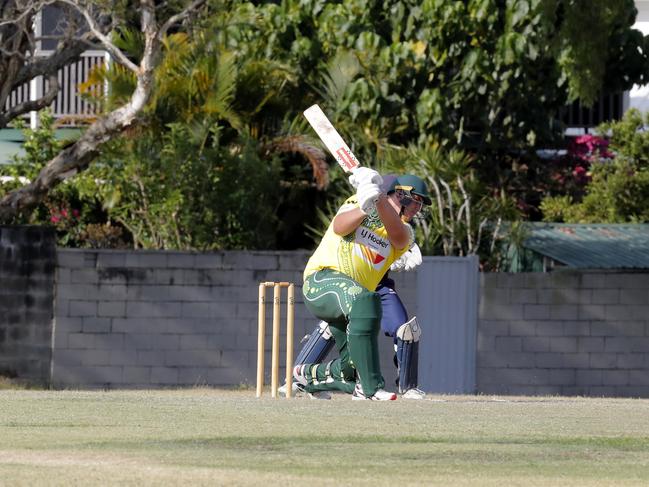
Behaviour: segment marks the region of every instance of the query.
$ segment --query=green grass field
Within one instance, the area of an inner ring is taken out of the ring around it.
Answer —
[[[11,390],[0,391],[0,485],[363,485],[598,486],[649,485],[649,400],[565,398],[527,398],[476,396],[432,396],[423,401],[369,402],[351,401],[349,396],[336,395],[332,401],[315,401],[303,398],[289,400],[255,399],[253,391],[230,391],[207,389],[164,391],[116,391],[106,392]]]

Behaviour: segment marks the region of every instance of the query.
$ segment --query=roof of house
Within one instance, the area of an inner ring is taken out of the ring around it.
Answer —
[[[25,136],[22,130],[11,128],[0,129],[0,164],[11,164],[13,161],[13,156],[17,155],[21,156],[25,154],[23,147],[25,140]],[[56,138],[60,140],[74,138],[78,137],[81,132],[79,128],[69,128],[57,128],[54,133]]]
[[[8,164],[12,162],[12,156],[17,155],[23,155],[25,151],[21,148],[24,141],[24,136],[20,130],[14,129],[0,129],[0,164]]]
[[[523,244],[524,247],[551,258],[570,267],[578,268],[623,269],[644,269],[649,268],[649,224],[570,224],[548,223],[533,223],[528,226],[529,233]]]

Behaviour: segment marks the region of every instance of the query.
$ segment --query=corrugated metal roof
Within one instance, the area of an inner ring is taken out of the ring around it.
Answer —
[[[649,268],[649,224],[580,224],[532,223],[527,226],[529,235],[522,246],[549,257],[570,267],[579,268],[601,268],[644,269]]]

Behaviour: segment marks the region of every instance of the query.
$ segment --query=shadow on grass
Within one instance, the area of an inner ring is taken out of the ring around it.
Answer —
[[[220,448],[250,450],[267,450],[275,448],[293,448],[302,446],[311,448],[326,447],[333,445],[359,446],[366,445],[424,445],[428,444],[451,445],[474,445],[489,446],[518,445],[572,448],[596,448],[623,451],[649,451],[649,437],[542,437],[532,438],[454,437],[396,436],[372,435],[360,435],[338,436],[255,436],[251,437],[231,436],[208,438],[189,438],[174,440],[148,440],[128,442],[112,441],[87,444],[105,447],[119,446],[128,448],[130,443],[132,447],[138,448],[167,450],[171,448],[192,449],[216,449]]]

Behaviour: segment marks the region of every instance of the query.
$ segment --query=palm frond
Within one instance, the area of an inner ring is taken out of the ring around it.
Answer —
[[[339,106],[345,95],[347,89],[351,83],[356,77],[360,71],[360,64],[355,54],[348,51],[341,51],[329,62],[323,74],[323,81],[317,90],[324,101],[326,105],[334,107]]]
[[[236,58],[233,53],[225,51],[217,59],[214,73],[212,73],[212,80],[210,89],[207,93],[204,105],[205,112],[209,114],[214,114],[228,121],[231,125],[237,129],[243,128],[243,123],[240,118],[233,109],[233,103],[236,91],[238,70]]]
[[[139,58],[143,51],[145,42],[143,33],[136,29],[130,28],[125,26],[121,26],[113,32],[112,39],[115,45],[123,51],[129,56],[135,58]]]
[[[326,189],[329,183],[328,165],[326,159],[326,155],[324,151],[311,143],[306,137],[298,135],[276,137],[263,147],[266,151],[274,153],[286,153],[299,154],[307,160],[312,168],[313,178],[318,190],[322,190]]]

